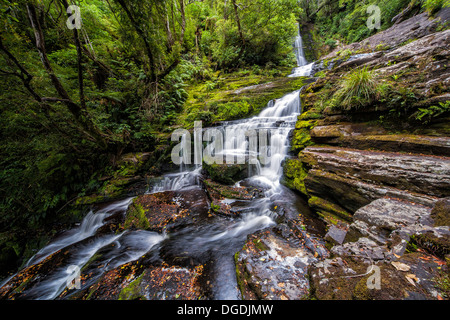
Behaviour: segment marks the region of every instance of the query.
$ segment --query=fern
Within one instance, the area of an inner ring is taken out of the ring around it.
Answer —
[[[444,101],[446,102],[441,102],[440,101],[438,105],[433,105],[427,108],[419,108],[419,110],[416,114],[416,120],[423,121],[421,122],[427,123],[431,121],[431,120],[440,116],[444,114],[445,113],[450,112],[450,101]]]

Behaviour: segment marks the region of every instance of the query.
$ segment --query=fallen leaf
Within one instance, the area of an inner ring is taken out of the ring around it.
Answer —
[[[391,264],[398,270],[403,271],[405,272],[410,270],[411,268],[410,266],[400,262],[394,261],[392,261]]]
[[[413,280],[410,278],[406,277],[406,280],[414,286],[416,286],[414,280]]]
[[[405,277],[408,281],[409,282],[413,285],[416,286],[415,282],[419,282],[419,280],[415,274],[407,274]]]
[[[406,277],[410,278],[416,281],[417,283],[419,280],[415,274],[407,274]]]

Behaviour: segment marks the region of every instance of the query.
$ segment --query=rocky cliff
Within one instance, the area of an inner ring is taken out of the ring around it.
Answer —
[[[313,296],[320,299],[385,299],[444,298],[449,289],[442,284],[448,274],[443,271],[449,262],[450,144],[450,117],[449,96],[450,72],[449,63],[450,31],[448,27],[449,10],[445,9],[432,18],[426,13],[415,16],[369,38],[362,42],[339,48],[316,63],[316,81],[302,89],[302,114],[299,118],[292,142],[294,156],[286,161],[284,184],[307,197],[309,205],[327,222],[327,241],[331,256],[313,264],[309,271]],[[374,85],[373,95],[361,100],[351,96],[345,101],[342,97],[355,70],[365,70],[370,76],[366,86]],[[374,265],[381,273],[380,290],[368,290],[366,284],[374,274]]]

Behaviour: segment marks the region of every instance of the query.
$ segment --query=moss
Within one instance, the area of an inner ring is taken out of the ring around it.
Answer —
[[[137,203],[136,203],[135,199],[128,209],[125,221],[122,227],[125,229],[128,229],[133,227],[139,229],[148,229],[150,228],[150,224],[146,216],[145,211],[142,205]]]
[[[321,215],[327,222],[331,222],[332,224],[336,224],[340,221],[351,222],[352,220],[352,215],[344,209],[338,205],[330,202],[321,198],[313,196],[308,201],[308,205],[314,209],[318,211],[319,215]]]
[[[311,131],[304,129],[300,130],[295,130],[293,136],[291,150],[295,152],[298,152],[304,149],[309,146],[313,145],[314,144],[309,133]]]
[[[234,184],[236,182],[241,180],[246,177],[247,173],[246,171],[249,165],[245,164],[236,164],[232,165],[224,164],[208,164],[204,162],[203,167],[207,174],[213,181],[230,185]]]
[[[294,131],[291,146],[292,151],[298,152],[314,144],[311,138],[310,133],[311,129],[317,125],[317,120],[300,120],[296,123],[296,127]]]
[[[308,174],[308,172],[301,161],[298,159],[290,159],[285,162],[284,167],[284,175],[281,181],[281,183],[292,190],[296,190],[300,192],[305,195],[308,195],[305,184],[305,180]]]
[[[261,240],[262,239],[253,239],[253,243],[256,248],[260,251],[266,251],[270,249],[270,248],[265,245]]]
[[[440,271],[438,275],[431,280],[433,281],[435,288],[437,288],[442,294],[444,299],[450,299],[450,276],[449,272]]]
[[[310,111],[303,112],[298,118],[298,120],[304,121],[305,120],[311,120],[322,119],[323,117],[323,115],[315,110],[308,110]]]
[[[142,295],[142,294],[140,286],[141,283],[145,272],[144,272],[136,279],[132,281],[129,285],[124,288],[123,288],[119,294],[118,300],[141,300],[146,298]]]
[[[223,85],[216,87],[207,87],[207,84],[202,83],[194,85],[188,88],[189,96],[184,112],[180,115],[178,123],[184,128],[188,129],[192,127],[195,120],[201,120],[207,122],[205,125],[220,121],[234,120],[248,117],[259,113],[262,109],[266,107],[268,101],[279,98],[286,94],[299,89],[304,86],[306,78],[302,77],[298,78],[287,78],[285,75],[289,73],[290,69],[283,69],[279,75],[275,77],[264,75],[257,75],[249,71],[246,72],[242,71],[222,76]]]
[[[434,220],[434,226],[450,226],[450,198],[445,198],[447,199],[442,199],[437,202],[431,213],[431,216]]]
[[[407,245],[407,252],[416,252],[420,248],[425,250],[436,256],[440,257],[444,259],[448,255],[450,254],[450,239],[447,237],[438,237],[431,233],[420,234],[412,235]]]

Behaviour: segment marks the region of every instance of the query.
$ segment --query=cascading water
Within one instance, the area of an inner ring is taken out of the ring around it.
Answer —
[[[27,267],[35,265],[51,255],[64,250],[65,264],[48,274],[42,275],[37,284],[23,293],[22,298],[29,299],[54,299],[64,290],[71,275],[67,267],[85,268],[94,255],[99,256],[97,264],[103,267],[93,269],[85,287],[91,284],[105,272],[128,262],[133,261],[153,250],[163,250],[166,256],[177,256],[181,253],[201,260],[206,254],[211,262],[213,290],[213,299],[239,299],[233,255],[242,248],[248,234],[275,225],[275,214],[271,209],[275,200],[279,202],[288,191],[279,183],[283,173],[282,163],[289,151],[289,134],[295,127],[297,118],[301,111],[300,98],[300,89],[277,99],[269,102],[267,106],[259,115],[249,119],[226,122],[215,128],[221,132],[225,138],[223,154],[224,158],[236,162],[254,160],[246,183],[264,187],[265,197],[249,201],[245,211],[239,219],[228,219],[217,217],[203,224],[183,229],[168,236],[144,230],[126,231],[121,234],[96,234],[97,230],[104,225],[104,220],[113,214],[125,213],[132,199],[127,199],[110,204],[98,211],[91,211],[82,222],[80,226],[66,232],[42,249],[27,262]],[[201,166],[190,170],[183,166],[179,172],[166,175],[151,188],[151,193],[181,190],[188,188],[200,188]],[[303,53],[302,40],[299,33],[295,43],[298,66],[290,76],[308,76],[312,65],[308,65]],[[260,139],[267,139],[267,147],[258,151],[256,140],[246,137],[247,132],[258,132]],[[11,278],[2,283],[7,285]]]
[[[304,54],[303,43],[302,37],[299,30],[296,40],[294,45],[297,62],[298,67],[293,70],[292,74],[287,77],[295,77],[310,76],[314,65],[314,62],[308,64]]]

